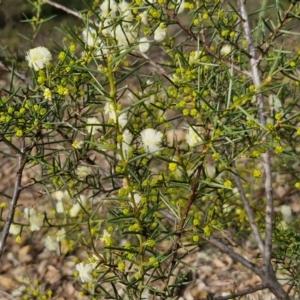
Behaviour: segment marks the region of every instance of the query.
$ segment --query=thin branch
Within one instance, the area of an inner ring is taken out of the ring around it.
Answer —
[[[271,262],[272,254],[272,239],[273,233],[274,211],[272,180],[272,173],[271,166],[270,151],[268,150],[261,155],[263,165],[265,173],[266,216],[265,219],[265,234],[263,262],[263,276],[260,276],[263,282],[268,284],[269,287],[273,294],[279,299],[291,299],[279,283],[277,279]],[[265,111],[265,107],[263,99],[263,94],[261,88],[262,83],[261,80],[258,65],[260,60],[256,58],[257,49],[253,40],[248,16],[245,5],[245,0],[238,0],[239,7],[241,15],[245,38],[248,45],[248,50],[251,55],[250,64],[251,62],[252,80],[257,92],[256,99],[257,97],[257,104],[259,108],[258,113],[260,124],[264,127],[266,123]],[[263,143],[267,141],[267,136],[265,135],[262,139]]]
[[[66,12],[69,14],[70,14],[80,19],[82,19],[82,16],[78,13],[64,6],[50,0],[44,0],[44,3],[46,3],[50,5]]]
[[[6,139],[3,133],[0,133],[0,142],[3,142],[11,149],[16,153],[17,153],[18,155],[22,153],[20,151],[13,143]],[[9,155],[5,153],[7,157],[8,155],[9,157]]]
[[[111,176],[110,175],[97,165],[94,160],[87,156],[83,156],[85,157],[80,157],[79,160],[81,160],[88,164],[89,165],[93,166],[97,166],[97,168],[99,175],[103,175],[107,177]],[[67,136],[69,135],[63,131],[59,125],[56,129],[56,130],[65,140],[71,147],[74,141],[71,137]],[[116,183],[118,187],[122,187],[122,183],[120,179],[114,178],[111,179]]]
[[[194,202],[196,198],[197,192],[203,167],[203,163],[201,163],[197,169],[196,177],[195,178],[192,186],[191,189],[190,197],[189,197],[187,205],[179,222],[178,227],[175,238],[174,239],[173,245],[169,251],[168,251],[171,256],[169,260],[169,265],[168,269],[169,271],[169,275],[173,272],[175,265],[177,256],[177,252],[180,246],[179,242],[184,231],[185,222],[186,220],[191,207]],[[166,281],[164,289],[165,291],[168,287],[169,282],[166,279]],[[170,279],[170,277],[172,276],[167,276],[165,277]]]
[[[202,239],[207,241],[220,250],[225,253],[229,256],[234,260],[242,264],[242,265],[256,274],[260,277],[262,281],[262,285],[265,285],[278,299],[285,300],[289,300],[291,299],[279,283],[275,275],[273,268],[270,268],[269,272],[265,275],[264,269],[258,266],[237,253],[226,245],[220,241],[212,237],[208,239],[203,236],[202,235]]]
[[[256,274],[260,277],[263,277],[263,272],[260,267],[259,267],[255,264],[237,253],[226,245],[220,241],[213,237],[212,237],[209,239],[202,237],[203,239],[208,241],[210,243],[215,247],[222,251],[222,252],[227,254],[229,256],[236,261],[240,263],[248,269],[255,273]]]
[[[176,234],[172,249],[173,254],[170,260],[170,265],[173,265],[174,262],[176,257],[176,253],[179,248],[179,241],[184,231],[185,222],[186,220],[191,207],[194,202],[196,198],[197,192],[197,188],[198,188],[203,167],[203,163],[201,163],[197,170],[197,173],[192,186],[191,189],[191,193],[187,204],[179,223],[178,227],[179,229]]]
[[[238,53],[241,53],[245,55],[246,57],[251,58],[251,55],[244,49],[240,47],[236,40],[232,40],[228,38],[223,41],[230,45],[238,51]],[[212,23],[214,28],[218,29],[218,25],[215,20],[213,16],[214,15],[209,15],[210,20]],[[221,35],[221,32],[218,33]]]
[[[265,274],[269,274],[271,266],[272,243],[272,239],[274,215],[273,199],[272,188],[272,175],[271,170],[270,151],[266,151],[265,153],[261,155],[264,168],[265,172],[265,183],[266,205],[266,213],[265,244],[265,249],[263,257],[264,268]],[[254,85],[257,91],[257,95],[256,96],[259,109],[258,113],[260,122],[263,127],[266,123],[265,110],[261,88],[262,83],[261,80],[258,67],[258,61],[256,58],[256,48],[253,41],[248,16],[245,5],[244,0],[239,0],[239,5],[241,14],[245,37],[248,44],[249,52],[252,55],[250,60],[251,64],[252,76]],[[264,143],[266,140],[266,135],[263,139]]]
[[[264,54],[265,55],[267,54],[270,48],[272,43],[280,32],[281,28],[285,25],[286,25],[289,20],[288,16],[289,16],[290,13],[294,8],[297,2],[297,1],[293,2],[292,2],[288,8],[284,13],[282,18],[280,19],[279,23],[270,35],[265,43],[267,43],[265,49],[262,49],[260,45],[259,47]]]
[[[268,288],[268,285],[266,284],[262,284],[255,286],[256,287],[246,289],[242,291],[235,293],[233,293],[227,296],[222,296],[214,298],[214,300],[225,300],[234,298],[239,297],[253,293],[258,291],[261,290]]]
[[[2,255],[4,251],[4,249],[5,243],[9,233],[9,229],[13,221],[15,209],[22,189],[22,178],[24,167],[25,167],[26,153],[27,150],[25,144],[25,140],[23,137],[20,141],[20,152],[18,155],[18,170],[17,170],[15,183],[13,197],[12,197],[10,205],[8,214],[2,233],[0,241],[0,259]]]
[[[0,64],[0,70],[2,71],[9,72],[13,72],[13,74],[19,78],[21,80],[30,86],[29,83],[27,76],[25,74],[21,74],[21,73],[16,71],[12,68],[9,66],[4,65],[1,61]]]
[[[6,297],[2,299],[11,300],[15,300],[17,299],[6,292],[2,290],[0,290],[0,294],[1,294]]]
[[[152,60],[151,59],[149,56],[144,53],[140,52],[138,52],[142,57],[148,61],[150,65],[151,65],[158,70],[160,74],[165,76],[168,77],[168,76],[165,70],[159,65]]]
[[[242,186],[241,179],[236,175],[234,175],[234,178],[235,184],[238,190],[242,200],[244,208],[248,217],[252,231],[259,248],[260,252],[263,257],[264,253],[264,243],[260,234],[258,227],[256,226],[254,214],[251,208],[248,200],[245,194],[244,190]],[[235,163],[233,161],[233,167],[235,167]]]

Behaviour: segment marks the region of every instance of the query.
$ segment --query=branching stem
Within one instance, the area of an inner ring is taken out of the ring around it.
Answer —
[[[238,190],[242,200],[244,208],[248,217],[252,231],[259,248],[260,252],[263,257],[264,253],[264,243],[260,234],[258,227],[256,226],[254,213],[253,212],[251,208],[248,200],[245,194],[244,190],[242,186],[241,179],[237,176],[239,175],[234,175],[234,178],[235,184]],[[235,163],[233,163],[233,167],[235,167]]]
[[[72,15],[80,19],[82,19],[82,16],[78,13],[64,6],[50,0],[44,0],[44,2],[56,8],[66,12],[67,13]]]
[[[276,295],[278,299],[288,299],[287,295],[276,279],[273,267],[271,263],[272,253],[272,239],[273,231],[274,213],[272,187],[272,175],[270,155],[270,151],[268,150],[261,155],[263,165],[265,173],[265,186],[266,206],[265,229],[265,235],[263,259],[263,270],[264,276],[260,276],[264,283],[268,282],[270,286],[271,291]],[[245,0],[238,0],[244,33],[248,46],[248,50],[251,56],[250,60],[253,83],[256,89],[256,96],[258,109],[258,117],[261,124],[264,128],[266,123],[265,108],[263,97],[263,93],[261,89],[262,83],[258,66],[260,60],[256,57],[257,49],[253,40],[248,15],[245,4]],[[267,141],[266,134],[262,139],[263,143]]]
[[[2,233],[0,241],[0,259],[2,255],[4,251],[4,249],[5,243],[9,233],[9,229],[13,221],[15,209],[21,192],[22,190],[22,177],[26,159],[26,152],[27,150],[25,144],[25,140],[22,138],[20,141],[20,151],[18,154],[18,168],[15,181],[13,197],[12,197],[10,205],[8,214]]]
[[[184,231],[185,223],[187,217],[192,205],[196,199],[197,191],[199,184],[203,167],[203,163],[201,163],[197,169],[196,174],[191,190],[190,197],[189,197],[187,205],[179,222],[178,227],[174,240],[173,245],[169,251],[169,254],[171,254],[171,256],[169,260],[169,275],[172,274],[173,269],[177,266],[176,265],[177,252],[180,246],[179,242]],[[166,281],[165,287],[165,291],[167,289],[168,285],[168,281]],[[166,277],[170,278],[170,275]]]
[[[265,182],[266,204],[266,218],[265,241],[265,246],[263,258],[264,268],[265,274],[269,273],[271,262],[272,244],[273,222],[273,218],[274,210],[273,206],[272,183],[271,163],[270,158],[270,151],[266,151],[262,156],[262,159],[265,172]],[[258,62],[256,58],[256,48],[253,41],[248,16],[245,5],[244,0],[239,0],[239,3],[245,37],[248,44],[249,52],[251,55],[251,60],[250,58],[252,75],[254,85],[257,90],[257,94],[256,96],[259,109],[258,114],[261,125],[265,127],[266,122],[265,113],[265,109],[263,99],[263,94],[261,90],[261,80],[258,67]],[[263,142],[267,141],[266,140],[266,136],[263,137]]]
[[[207,239],[212,245],[228,255],[233,259],[238,262],[240,263],[248,269],[255,273],[256,274],[261,277],[263,274],[262,270],[257,265],[240,255],[223,243],[217,239],[213,237],[209,238],[211,239]]]
[[[268,287],[267,284],[261,284],[254,287],[247,289],[246,289],[242,291],[231,294],[227,296],[223,296],[214,298],[214,300],[223,300],[232,299],[238,297],[239,297],[250,294],[256,292],[260,290],[266,289]]]

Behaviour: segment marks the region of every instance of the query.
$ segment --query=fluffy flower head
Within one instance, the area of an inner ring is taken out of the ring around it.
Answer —
[[[137,206],[141,203],[142,197],[143,196],[139,195],[141,194],[135,191],[132,192],[134,193],[130,193],[129,196],[131,198],[133,197],[136,207]],[[134,206],[132,205],[134,204],[130,203],[131,206]]]
[[[113,104],[109,102],[107,102],[104,108],[104,112],[109,115],[109,119],[113,120],[114,123],[116,123],[117,117],[117,115],[119,112],[115,110],[115,108]],[[124,127],[127,123],[127,115],[125,113],[118,115],[118,122],[121,127]]]
[[[116,120],[116,111],[113,104],[109,102],[107,102],[104,107],[104,112],[109,115],[109,118],[114,120],[115,122]]]
[[[148,15],[147,11],[145,11],[139,14],[139,16],[140,18],[142,23],[146,26],[150,25],[149,24],[148,19]]]
[[[77,217],[81,210],[82,210],[82,206],[86,206],[87,202],[87,200],[85,196],[84,195],[80,195],[78,200],[71,208],[69,212],[71,218],[72,217]]]
[[[118,44],[121,48],[127,47],[130,44],[134,43],[135,39],[134,34],[132,28],[122,28],[121,25],[117,25],[115,29],[115,38]]]
[[[84,42],[89,46],[96,46],[100,44],[101,42],[102,41],[97,38],[97,33],[95,29],[91,28],[87,28],[83,30],[82,34]]]
[[[71,198],[69,193],[66,189],[65,191],[56,191],[53,196],[59,201],[69,201]]]
[[[36,210],[33,208],[25,208],[24,211],[24,217],[28,220],[33,216],[37,214]]]
[[[150,47],[150,43],[149,43],[147,38],[145,37],[144,37],[140,39],[139,42],[139,48],[140,52],[144,53],[148,51]]]
[[[163,28],[159,26],[155,31],[154,34],[154,40],[158,42],[162,42],[165,38],[167,34],[167,28]]]
[[[177,0],[177,5],[178,9],[177,10],[177,14],[179,14],[183,12],[185,8],[185,1],[183,0]]]
[[[40,230],[43,225],[44,217],[44,216],[40,214],[37,214],[30,216],[30,230],[32,231],[36,231]]]
[[[292,212],[292,211],[291,207],[286,205],[282,205],[280,208],[280,212],[282,213],[283,219],[285,222],[289,224],[290,223],[293,221]]]
[[[56,240],[59,242],[65,239],[66,233],[66,232],[64,228],[63,228],[59,230],[58,230],[56,234]]]
[[[71,208],[69,212],[71,218],[72,217],[77,217],[79,214],[81,210],[81,207],[79,203],[75,203]]]
[[[201,137],[197,134],[196,130],[191,126],[190,126],[188,130],[188,133],[186,135],[186,141],[189,146],[192,147],[196,146],[196,145],[202,141]]]
[[[85,180],[87,176],[91,174],[91,169],[89,167],[83,166],[79,166],[76,170],[76,174],[80,180]]]
[[[48,49],[40,46],[29,50],[27,53],[25,58],[28,63],[28,66],[36,71],[37,71],[44,68],[52,59],[52,55]]]
[[[202,51],[198,51],[198,50],[196,51],[192,51],[189,56],[189,64],[192,65],[198,63],[200,59],[199,60],[201,52]]]
[[[65,211],[64,205],[62,201],[58,201],[56,205],[56,209],[57,213],[64,213]]]
[[[9,233],[15,235],[19,235],[21,231],[21,226],[16,224],[11,224],[10,228],[9,229]]]
[[[122,148],[123,156],[126,160],[128,158],[128,154],[130,150],[130,145],[132,141],[133,137],[133,136],[127,128],[123,133],[122,136]],[[122,158],[120,154],[117,154],[117,159],[121,160],[120,159]],[[117,145],[118,149],[121,149],[120,144]]]
[[[276,95],[272,94],[269,97],[269,103],[270,107],[272,107],[273,108],[275,112],[284,113],[283,108],[282,102],[281,101]]]
[[[94,135],[98,132],[97,130],[100,126],[96,124],[100,124],[100,123],[96,117],[92,117],[87,119],[86,124],[87,124],[86,129],[89,133],[89,134],[93,136]]]
[[[163,134],[160,132],[156,130],[149,128],[150,129],[145,129],[140,133],[142,140],[143,145],[146,152],[154,152],[158,151],[161,145]]]
[[[120,1],[119,7],[123,20],[128,21],[132,21],[133,19],[133,15],[131,10],[130,5],[128,2],[124,1],[122,1],[121,3]]]
[[[64,213],[65,211],[65,204],[69,202],[71,199],[70,194],[66,190],[64,191],[56,191],[53,196],[53,197],[57,199],[58,201],[56,205],[56,209],[57,213]]]
[[[108,16],[112,17],[115,16],[116,12],[118,8],[116,2],[113,0],[106,0],[101,4],[100,8],[102,12],[102,16],[105,18],[110,17]]]
[[[24,216],[29,222],[31,232],[32,231],[38,231],[43,225],[44,217],[42,214],[35,212],[37,211],[33,208],[25,208],[24,211]]]
[[[99,239],[107,246],[110,246],[111,244],[111,235],[105,228],[103,232],[103,237]]]
[[[227,44],[223,46],[220,51],[221,56],[226,56],[230,54],[232,50],[232,47],[229,45]]]
[[[93,281],[92,273],[95,267],[95,265],[94,263],[82,264],[84,263],[80,263],[76,265],[76,270],[78,271],[79,275],[80,278],[83,283],[89,283]]]
[[[46,249],[48,249],[50,251],[58,251],[59,249],[59,243],[56,238],[55,236],[50,236],[50,235],[46,237],[44,242],[45,244]]]

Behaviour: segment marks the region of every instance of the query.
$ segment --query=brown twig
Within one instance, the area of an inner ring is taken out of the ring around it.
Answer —
[[[11,201],[8,214],[2,233],[0,241],[0,259],[2,255],[4,251],[4,249],[5,243],[9,233],[9,229],[13,221],[15,209],[22,189],[22,179],[23,171],[25,166],[26,156],[27,149],[25,145],[25,140],[23,137],[20,141],[20,153],[18,153],[18,169],[16,175],[15,183],[14,188],[14,192]]]
[[[50,5],[66,12],[69,14],[70,14],[78,18],[82,19],[82,16],[78,13],[64,6],[50,0],[44,0],[44,2]]]
[[[267,43],[266,47],[267,48],[263,49],[261,47],[260,45],[259,48],[264,54],[265,55],[267,54],[270,48],[272,43],[275,39],[283,26],[287,24],[288,20],[289,20],[288,17],[290,13],[294,8],[296,4],[297,1],[293,2],[292,2],[288,8],[284,13],[282,18],[280,19],[279,23],[270,35],[265,43],[263,44]]]
[[[29,82],[27,76],[25,74],[21,74],[21,73],[16,71],[12,68],[9,66],[4,65],[1,61],[0,64],[0,71],[11,72],[13,71],[13,74],[19,78],[19,79],[28,84],[29,84]]]
[[[83,156],[85,157],[80,157],[79,161],[80,159],[89,165],[98,167],[97,168],[98,174],[101,176],[109,177],[112,174],[109,174],[96,164],[94,160],[87,156]],[[68,136],[67,132],[66,134],[59,126],[56,129],[56,130],[65,140],[70,146],[73,144],[74,140]],[[119,188],[123,186],[122,183],[122,181],[118,178],[114,178],[112,177],[111,179],[113,183],[114,183],[116,188]],[[102,193],[103,192],[110,192],[103,189]]]
[[[138,52],[143,58],[147,60],[150,65],[151,65],[156,69],[157,69],[160,74],[165,76],[168,77],[168,76],[166,72],[162,67],[152,60],[149,56],[144,53],[140,52]]]
[[[197,173],[192,186],[190,196],[182,217],[180,220],[178,227],[179,229],[176,234],[176,237],[173,244],[172,251],[174,254],[173,259],[175,255],[176,257],[176,252],[179,248],[179,241],[184,230],[185,222],[186,220],[191,207],[194,202],[196,198],[198,185],[199,185],[201,173],[202,173],[203,163],[201,163],[197,170]],[[172,262],[172,258],[170,261]]]
[[[1,294],[5,297],[2,299],[11,300],[15,300],[17,299],[6,292],[2,290],[0,290],[0,294]]]
[[[249,288],[239,292],[233,293],[227,296],[222,296],[214,298],[214,300],[226,300],[234,298],[239,297],[253,293],[258,291],[261,290],[268,288],[268,285],[266,284],[261,284],[254,287],[250,288]]]
[[[202,172],[203,167],[203,163],[201,163],[197,169],[196,177],[195,178],[191,189],[191,193],[186,207],[183,213],[182,217],[179,222],[178,229],[175,236],[174,240],[173,245],[169,251],[168,251],[171,255],[168,265],[169,265],[169,274],[171,274],[175,266],[176,259],[177,255],[177,252],[180,246],[179,243],[181,237],[184,231],[185,222],[186,220],[191,207],[194,202],[196,198],[198,186],[200,181],[200,177]],[[168,280],[165,285],[165,290],[168,286]]]

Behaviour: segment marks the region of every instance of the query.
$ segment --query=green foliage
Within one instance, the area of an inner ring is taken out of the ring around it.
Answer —
[[[249,236],[253,231],[259,248],[259,235],[266,237],[266,245],[273,221],[265,210],[273,210],[267,188],[276,190],[276,179],[273,186],[267,182],[278,175],[290,176],[285,183],[292,186],[299,181],[299,169],[296,163],[299,158],[299,67],[299,53],[284,41],[294,40],[298,33],[290,25],[298,21],[299,3],[265,5],[252,15],[254,46],[250,42],[240,8],[221,1],[199,1],[189,2],[136,0],[132,2],[95,2],[79,15],[81,25],[73,28],[65,27],[61,29],[64,35],[63,44],[57,53],[44,48],[31,47],[25,58],[30,68],[24,76],[20,76],[19,69],[24,64],[12,66],[10,86],[3,90],[0,102],[1,142],[15,151],[13,157],[23,159],[17,173],[22,176],[23,167],[34,172],[30,180],[16,186],[21,190],[39,183],[45,195],[41,205],[25,210],[25,216],[17,209],[12,226],[19,237],[47,227],[46,247],[51,250],[69,253],[81,247],[86,248],[86,257],[82,263],[78,260],[76,276],[83,282],[83,293],[97,299],[104,297],[115,299],[141,299],[150,295],[156,299],[175,299],[177,291],[186,279],[177,270],[186,264],[184,259],[202,243],[209,242],[226,232],[234,239]],[[277,267],[290,276],[289,283],[294,286],[298,280],[298,229],[290,223],[285,230],[276,221],[273,242],[278,246],[273,253]],[[46,19],[41,20],[43,2],[34,2],[33,6],[36,16],[27,20],[34,32],[32,40],[38,37],[40,28]],[[277,19],[266,18],[268,9],[278,9]],[[18,76],[23,80],[23,84],[14,84]],[[274,173],[268,173],[268,166],[272,166]],[[258,76],[254,71],[257,66]]]

